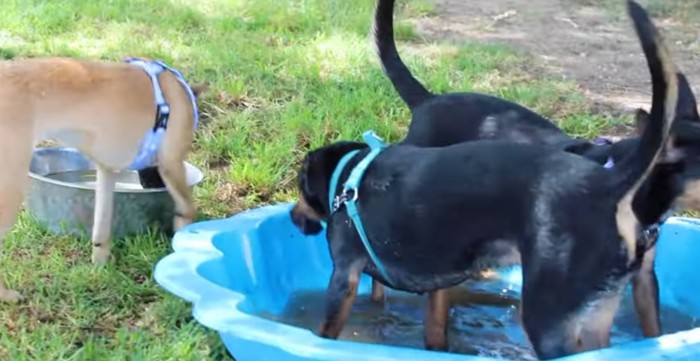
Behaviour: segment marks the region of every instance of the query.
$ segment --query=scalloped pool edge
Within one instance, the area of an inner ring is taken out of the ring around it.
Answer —
[[[251,242],[259,241],[256,230],[266,218],[291,209],[292,203],[284,203],[247,210],[228,218],[193,223],[176,233],[172,241],[173,252],[161,259],[155,266],[154,277],[157,283],[167,291],[193,304],[193,316],[201,325],[218,332],[228,350],[240,361],[299,361],[303,360],[356,361],[359,354],[367,361],[416,361],[420,360],[443,361],[494,361],[494,358],[436,352],[417,349],[325,339],[315,335],[311,331],[275,322],[242,312],[237,306],[244,301],[244,295],[216,284],[201,276],[197,271],[199,265],[222,258],[223,254],[213,245],[213,238],[224,231],[234,231]],[[556,359],[560,361],[637,360],[651,361],[672,360],[700,360],[700,327],[690,330],[662,336],[658,338],[630,342],[612,347]],[[697,220],[673,216],[664,225],[699,225]]]

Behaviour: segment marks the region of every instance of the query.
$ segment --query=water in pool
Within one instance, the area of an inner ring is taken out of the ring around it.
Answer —
[[[76,171],[71,171],[54,173],[46,175],[45,177],[54,180],[92,187],[95,187],[96,177],[96,170],[78,170]],[[117,175],[115,188],[122,190],[139,190],[143,189],[140,183],[137,172],[127,171],[117,173]]]
[[[473,280],[451,290],[451,298],[454,303],[450,316],[449,344],[450,352],[519,360],[536,360],[534,355],[519,324],[517,291],[504,282],[497,280]],[[423,325],[425,297],[387,290],[387,297],[384,307],[373,304],[366,295],[357,299],[349,320],[339,338],[346,340],[418,348],[423,348]],[[283,313],[279,315],[261,314],[265,318],[315,331],[320,323],[323,315],[325,291],[294,294]],[[612,331],[612,344],[618,344],[642,338],[630,294],[622,300]],[[700,326],[700,322],[671,308],[662,308],[661,313],[664,333],[672,333]]]

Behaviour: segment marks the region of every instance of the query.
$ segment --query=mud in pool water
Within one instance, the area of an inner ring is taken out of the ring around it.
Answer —
[[[449,352],[517,360],[536,360],[519,322],[518,305],[518,294],[502,281],[482,281],[468,281],[450,291],[454,305],[450,313]],[[386,302],[382,307],[373,303],[365,296],[359,296],[349,319],[339,339],[354,341],[417,348],[423,348],[423,327],[425,297],[387,290]],[[281,315],[260,314],[265,318],[295,326],[309,329],[315,332],[323,317],[325,292],[307,292],[295,294]],[[612,331],[612,345],[642,339],[631,296],[627,295],[622,301]],[[700,322],[673,309],[661,308],[663,333],[672,333],[700,326]]]

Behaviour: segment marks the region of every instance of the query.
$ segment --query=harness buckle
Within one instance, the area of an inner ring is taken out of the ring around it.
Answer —
[[[358,200],[359,196],[359,192],[355,189],[345,188],[342,193],[334,198],[333,202],[333,206],[332,213],[337,211],[341,206],[348,202],[354,202]]]
[[[153,130],[162,129],[166,129],[168,123],[170,112],[170,108],[167,103],[163,103],[157,105],[156,123]]]

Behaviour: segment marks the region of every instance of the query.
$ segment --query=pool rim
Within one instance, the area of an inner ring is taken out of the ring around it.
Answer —
[[[363,351],[364,359],[368,361],[403,359],[412,361],[426,358],[436,361],[494,361],[499,359],[489,357],[440,352],[380,344],[368,344],[350,341],[323,339],[309,330],[268,320],[239,310],[237,306],[246,299],[245,295],[214,283],[198,274],[197,269],[200,265],[222,258],[224,254],[214,244],[214,237],[224,232],[212,230],[219,224],[225,225],[228,234],[233,229],[249,238],[258,236],[251,232],[266,220],[264,216],[290,210],[293,203],[284,203],[249,209],[228,218],[204,221],[191,224],[175,234],[172,240],[172,252],[161,259],[155,266],[154,277],[157,283],[171,293],[192,304],[192,315],[201,325],[218,332],[228,349],[226,338],[233,337],[249,342],[255,342],[266,347],[273,347],[298,357],[311,357],[315,360],[346,360],[349,352]],[[645,355],[644,360],[666,360],[670,351],[674,357],[688,356],[687,352],[693,352],[692,356],[700,355],[700,326],[689,330],[666,334],[659,337],[632,341],[606,348],[566,356],[551,361],[583,361],[624,359],[631,356],[638,357]],[[684,224],[700,225],[700,220],[684,217],[670,217],[665,224]],[[679,346],[693,346],[693,348],[679,349]],[[235,350],[229,350],[235,357]],[[376,354],[372,351],[385,351]]]
[[[30,169],[28,172],[29,177],[41,182],[61,186],[67,188],[95,191],[96,187],[61,181],[37,174]],[[37,153],[45,151],[57,151],[76,154],[82,157],[93,167],[94,163],[76,148],[68,147],[44,147],[42,148],[34,148],[32,152],[32,160]],[[187,161],[183,161],[186,169],[186,174],[194,174],[194,181],[190,182],[188,178],[188,187],[193,187],[201,183],[204,178],[204,174],[202,170]],[[119,193],[137,194],[158,193],[167,192],[167,187],[152,188],[144,189],[124,189],[115,187],[114,192]]]

